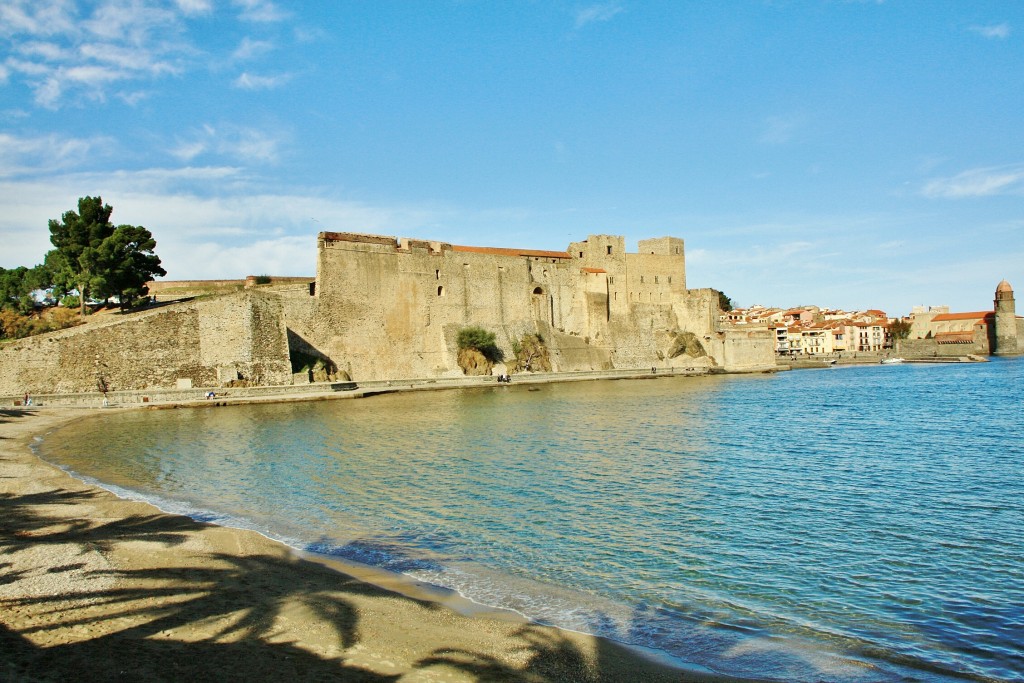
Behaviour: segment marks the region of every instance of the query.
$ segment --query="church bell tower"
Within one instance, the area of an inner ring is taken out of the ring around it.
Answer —
[[[994,304],[995,310],[995,347],[992,355],[1004,356],[1021,354],[1018,344],[1017,322],[1015,312],[1015,302],[1012,287],[1007,281],[1003,279],[996,288]]]

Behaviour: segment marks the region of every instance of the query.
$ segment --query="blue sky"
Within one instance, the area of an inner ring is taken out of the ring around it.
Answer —
[[[1024,292],[1024,2],[902,1],[548,2],[460,0],[293,3],[252,0],[2,0],[0,18],[0,266],[34,265],[49,248],[47,220],[75,207],[78,196],[99,194],[114,207],[113,222],[143,225],[153,232],[170,279],[314,274],[316,233],[325,230],[369,232],[478,245],[560,249],[591,234],[624,234],[629,248],[645,237],[672,235],[686,239],[689,286],[721,288],[740,305],[817,305],[907,313],[914,304],[947,304],[960,311],[990,309],[995,286],[1003,277]]]

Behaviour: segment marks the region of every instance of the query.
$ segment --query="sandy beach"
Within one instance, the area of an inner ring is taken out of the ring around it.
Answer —
[[[410,592],[396,593],[301,557],[287,547],[253,532],[219,527],[160,512],[148,504],[123,500],[104,490],[83,483],[38,459],[29,448],[32,439],[72,420],[89,417],[95,410],[45,409],[0,409],[0,677],[6,681],[112,680],[569,681],[722,681],[731,679],[668,667],[606,640],[496,616],[467,616]]]

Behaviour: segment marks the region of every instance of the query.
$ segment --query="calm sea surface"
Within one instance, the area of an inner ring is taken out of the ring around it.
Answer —
[[[1024,680],[1024,363],[1024,358],[979,364],[848,367],[773,375],[602,382],[407,394],[361,400],[113,414],[64,429],[42,441],[42,456],[120,493],[201,519],[256,529],[304,549],[368,563],[453,589],[482,604],[514,609],[534,619],[652,648],[717,671],[807,681]]]

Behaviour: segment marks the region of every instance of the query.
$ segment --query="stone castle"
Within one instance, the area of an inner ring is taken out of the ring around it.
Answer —
[[[700,368],[728,371],[758,371],[775,368],[773,339],[767,329],[731,330],[719,324],[717,290],[687,289],[683,239],[669,237],[641,240],[637,253],[626,253],[622,236],[593,235],[563,251],[474,247],[387,236],[326,232],[319,234],[316,281],[276,288],[257,288],[187,301],[5,344],[0,351],[0,394],[76,392],[95,391],[100,376],[116,391],[184,387],[217,387],[236,380],[283,386],[303,379],[293,376],[291,358],[313,357],[355,381],[461,376],[456,339],[461,328],[477,325],[493,333],[507,358],[521,339],[532,334],[543,341],[552,372],[638,368]]]

